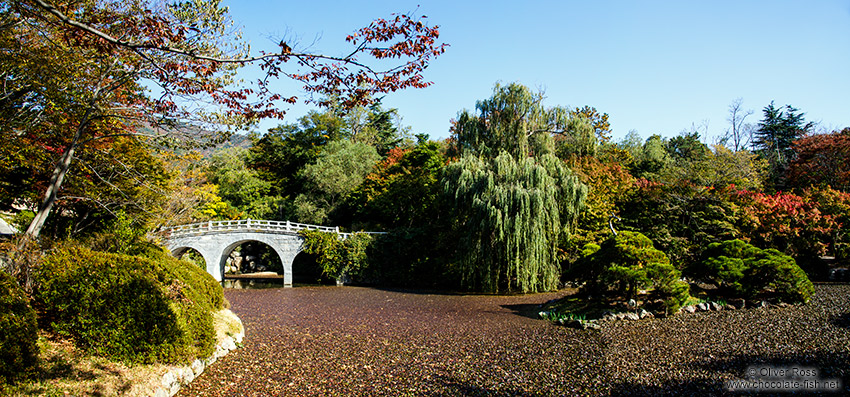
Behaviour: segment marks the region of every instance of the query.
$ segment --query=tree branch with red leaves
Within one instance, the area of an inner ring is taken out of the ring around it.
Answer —
[[[279,44],[281,51],[277,53],[262,53],[257,56],[224,56],[210,55],[197,49],[184,47],[187,29],[180,25],[162,30],[160,35],[134,40],[117,37],[91,24],[71,18],[51,3],[41,0],[30,0],[33,4],[61,23],[99,40],[105,45],[130,50],[154,63],[162,73],[161,78],[167,80],[169,72],[188,68],[170,63],[159,65],[148,53],[170,54],[211,66],[207,73],[212,73],[223,64],[235,64],[242,65],[259,62],[269,77],[285,76],[302,82],[306,91],[328,97],[342,97],[341,105],[346,108],[369,104],[375,94],[392,92],[407,88],[424,88],[433,83],[424,80],[422,73],[432,59],[444,53],[448,45],[437,41],[439,34],[438,27],[430,27],[409,14],[396,14],[390,19],[378,19],[344,39],[356,48],[346,56],[339,57],[322,54],[295,52],[284,41]],[[216,100],[254,118],[283,116],[283,112],[269,107],[272,102],[279,100],[292,104],[298,99],[294,96],[286,97],[268,92],[267,78],[258,81],[258,91],[247,89],[222,92]],[[132,25],[139,27],[156,26],[161,28],[172,25],[165,17],[143,12],[145,16]],[[379,70],[358,59],[367,54],[376,60],[391,59],[408,59],[401,64]],[[237,101],[245,101],[250,94],[259,94],[266,100],[249,110]],[[308,70],[302,73],[283,72],[283,66],[292,60]],[[328,105],[328,101],[324,99],[314,102],[319,105]]]
[[[282,41],[279,52],[250,55],[236,32],[230,30],[231,22],[219,0],[202,0],[180,3],[165,3],[148,0],[81,0],[69,3],[54,3],[44,0],[14,0],[5,8],[0,8],[0,20],[7,29],[0,31],[0,49],[10,57],[0,57],[0,130],[12,137],[8,145],[36,143],[59,154],[34,222],[26,233],[35,238],[52,208],[76,153],[91,144],[129,136],[141,139],[181,136],[176,142],[202,145],[227,136],[233,130],[267,117],[284,117],[283,105],[297,103],[299,97],[271,91],[270,79],[284,77],[300,81],[310,96],[303,101],[328,106],[330,97],[346,108],[369,104],[377,94],[431,85],[422,75],[430,62],[445,51],[447,44],[438,43],[439,31],[410,14],[398,14],[389,19],[379,19],[345,38],[354,48],[344,57],[294,51]],[[267,76],[246,87],[235,83],[239,67],[258,63]]]

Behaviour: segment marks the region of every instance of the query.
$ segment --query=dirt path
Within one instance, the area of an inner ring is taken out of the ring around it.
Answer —
[[[258,290],[226,290],[226,295],[247,328],[244,347],[221,359],[179,394],[183,396],[306,395],[563,395],[596,394],[635,395],[671,392],[722,392],[722,380],[741,378],[748,365],[759,363],[817,365],[822,378],[846,378],[850,373],[850,286],[820,286],[811,304],[799,307],[704,313],[667,319],[615,324],[602,331],[581,331],[557,326],[532,318],[537,305],[560,295],[556,293],[525,296],[468,296],[407,293],[352,287],[311,287]]]

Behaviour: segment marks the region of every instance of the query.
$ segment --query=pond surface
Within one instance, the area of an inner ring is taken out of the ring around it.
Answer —
[[[505,296],[433,294],[352,287],[310,287],[256,290],[225,290],[225,294],[247,328],[243,347],[216,362],[179,394],[220,396],[265,395],[562,395],[591,394],[646,395],[673,393],[722,393],[724,380],[741,379],[749,364],[766,363],[773,365],[797,364],[818,367],[822,378],[847,378],[850,365],[850,288],[846,285],[819,285],[811,303],[804,306],[700,313],[664,319],[614,323],[601,331],[568,329],[534,318],[538,305],[565,293]]]

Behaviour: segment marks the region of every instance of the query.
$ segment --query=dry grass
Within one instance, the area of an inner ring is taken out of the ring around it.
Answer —
[[[238,333],[244,333],[244,329],[242,323],[234,313],[227,309],[217,312],[213,315],[217,341],[222,341],[227,336],[232,336]]]

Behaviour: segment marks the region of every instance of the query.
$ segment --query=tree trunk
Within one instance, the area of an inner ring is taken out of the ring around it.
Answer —
[[[76,129],[73,139],[63,154],[62,157],[55,167],[50,179],[44,198],[33,220],[30,224],[26,232],[24,241],[31,239],[34,240],[38,238],[39,234],[55,203],[61,186],[73,160],[76,149],[80,146],[82,135],[90,120],[98,99],[103,89],[103,85],[105,78],[117,63],[117,58],[106,70],[103,74],[94,91],[86,109]]]
[[[37,239],[43,226],[55,203],[60,188],[73,160],[74,154],[79,145],[81,136],[89,118],[91,111],[90,107],[86,112],[82,121],[76,131],[73,139],[63,154],[61,159],[57,164],[54,169],[42,202],[33,220],[30,224],[26,232],[26,236],[30,239]]]

